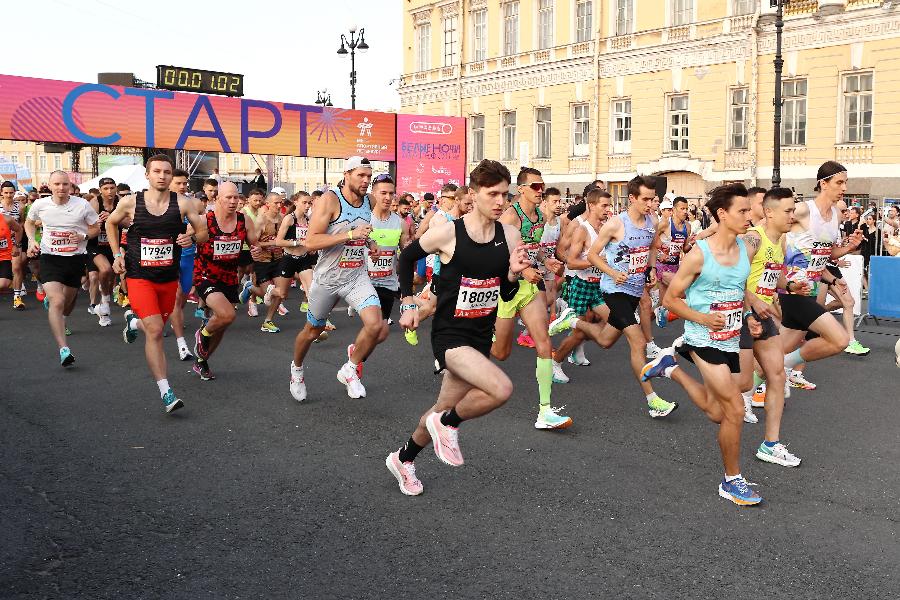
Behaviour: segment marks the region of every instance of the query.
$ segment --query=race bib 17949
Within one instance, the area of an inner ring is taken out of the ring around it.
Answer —
[[[174,245],[171,238],[140,238],[140,266],[147,267],[167,267],[173,265],[174,251]]]

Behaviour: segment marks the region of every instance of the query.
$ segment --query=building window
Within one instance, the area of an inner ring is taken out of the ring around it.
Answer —
[[[482,61],[486,59],[487,55],[487,11],[484,9],[472,12],[473,32],[473,61]]]
[[[241,164],[241,157],[238,155],[233,155],[232,158],[232,166],[231,170],[235,171],[240,170]]]
[[[501,160],[510,161],[515,159],[516,131],[516,111],[510,111],[501,113]]]
[[[425,71],[430,69],[430,24],[426,23],[418,26],[416,30],[417,58],[417,71]]]
[[[479,162],[484,159],[484,115],[473,115],[471,118],[472,147],[471,162]]]
[[[848,75],[844,77],[843,100],[844,125],[843,142],[849,143],[872,142],[872,135],[873,75],[869,73]]]
[[[547,49],[553,47],[554,9],[554,0],[539,0],[538,15],[538,45],[539,49]]]
[[[551,156],[551,110],[548,106],[543,108],[537,108],[535,112],[535,143],[536,149],[535,154],[535,158],[542,159],[549,159]]]
[[[756,11],[757,0],[733,0],[733,15],[738,16],[752,14]]]
[[[669,97],[669,151],[674,152],[685,152],[689,150],[689,119],[688,110],[689,104],[687,95],[673,95]]]
[[[612,110],[613,152],[617,154],[628,154],[631,150],[632,124],[632,103],[630,99],[612,101]]]
[[[806,146],[806,125],[807,83],[805,79],[798,80],[784,81],[782,85],[783,115],[781,142],[783,146]]]
[[[62,168],[62,158],[60,154],[55,154],[53,158],[54,158],[54,169],[57,170],[61,170]]]
[[[504,55],[512,55],[518,53],[519,1],[512,1],[503,4],[503,47]]]
[[[28,170],[31,171],[33,166],[33,159],[32,155],[26,155],[25,158],[25,165]]]
[[[39,158],[39,171],[42,172],[46,172],[47,170],[47,159],[46,155],[41,155]]]
[[[671,0],[672,4],[672,25],[677,26],[686,25],[691,23],[693,19],[693,0]]]
[[[589,153],[589,132],[590,128],[589,121],[589,104],[578,104],[573,106],[573,156],[587,156]]]
[[[633,0],[616,0],[616,35],[623,35],[632,34],[634,25],[633,14]]]
[[[457,16],[445,18],[443,22],[444,26],[444,41],[443,62],[442,66],[447,67],[456,65],[456,55],[458,43],[457,32]]]
[[[584,42],[589,41],[593,38],[592,23],[592,12],[593,0],[576,0],[576,42]]]
[[[748,98],[748,88],[736,88],[731,90],[730,117],[730,148],[736,150],[748,148],[748,143],[747,129],[749,105]]]

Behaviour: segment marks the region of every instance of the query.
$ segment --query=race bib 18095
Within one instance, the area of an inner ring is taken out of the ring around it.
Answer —
[[[147,267],[167,267],[173,265],[174,251],[174,245],[171,238],[142,238],[140,240],[140,266]]]
[[[739,335],[742,324],[744,302],[741,299],[736,301],[711,303],[710,308],[710,313],[715,313],[722,314],[725,318],[725,326],[720,331],[710,331],[709,334],[710,339],[719,341],[731,339]]]
[[[487,279],[477,279],[461,277],[457,301],[453,317],[466,318],[476,318],[490,315],[496,308],[499,300],[500,278],[496,277]]]

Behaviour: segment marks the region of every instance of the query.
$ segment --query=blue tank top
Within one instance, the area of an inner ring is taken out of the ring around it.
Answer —
[[[608,243],[605,250],[606,262],[617,271],[628,273],[628,278],[624,284],[620,285],[615,284],[614,280],[605,272],[602,276],[600,286],[603,293],[624,293],[638,297],[642,296],[646,280],[646,272],[648,267],[650,247],[656,235],[656,231],[650,216],[645,216],[644,227],[636,227],[625,210],[618,215],[624,225],[624,234],[622,240]]]
[[[697,347],[713,347],[725,352],[738,353],[741,327],[742,323],[746,281],[750,271],[750,263],[744,242],[740,237],[736,239],[741,253],[738,262],[731,266],[722,266],[712,254],[707,240],[699,240],[696,245],[702,250],[704,262],[701,273],[686,291],[686,302],[691,309],[704,313],[712,313],[717,312],[725,316],[726,324],[722,330],[714,332],[699,324],[692,321],[685,321],[684,334],[685,343]]]
[[[352,240],[348,238],[342,243],[319,251],[319,257],[314,270],[314,278],[321,283],[331,286],[340,286],[362,276],[369,278],[366,266],[367,240],[357,238]],[[345,236],[350,229],[371,223],[371,207],[368,194],[363,197],[360,206],[353,206],[343,196],[340,187],[333,190],[339,201],[340,213],[327,227],[326,234]]]

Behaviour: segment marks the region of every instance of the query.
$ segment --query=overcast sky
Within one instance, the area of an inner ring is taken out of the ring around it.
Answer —
[[[133,72],[138,78],[156,83],[156,65],[164,64],[245,74],[244,96],[253,99],[314,104],[317,90],[328,88],[335,106],[350,108],[350,57],[337,55],[340,33],[349,34],[350,26],[365,27],[365,40],[372,49],[357,57],[357,108],[376,110],[399,109],[399,97],[390,81],[402,73],[402,0],[255,0],[33,0],[15,3],[15,20],[32,34],[7,48],[0,73],[81,82],[96,82],[97,72]]]

